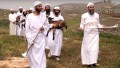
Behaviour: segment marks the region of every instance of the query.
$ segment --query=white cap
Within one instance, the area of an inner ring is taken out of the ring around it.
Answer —
[[[10,10],[13,11],[15,9],[11,8]]]
[[[23,12],[27,11],[25,10],[24,8]]]
[[[33,10],[32,6],[30,9],[31,10]]]
[[[22,8],[20,5],[19,9]]]
[[[44,6],[50,6],[48,3]]]
[[[60,7],[56,6],[55,5],[54,9],[59,9],[60,11]]]
[[[34,7],[40,4],[43,4],[39,1],[35,1],[34,3]]]
[[[92,6],[94,6],[94,3],[90,2],[87,4],[87,7]]]

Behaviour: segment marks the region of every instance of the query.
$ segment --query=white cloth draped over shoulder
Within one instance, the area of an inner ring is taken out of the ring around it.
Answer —
[[[102,27],[102,26],[99,22],[99,13],[98,15],[95,11],[94,15],[90,15],[87,11],[87,13],[84,13],[81,18],[80,29],[81,27],[84,31],[84,35],[82,43],[81,55],[82,59],[82,64],[86,64],[84,65],[89,64],[87,65],[97,63],[98,56],[99,50],[99,34],[98,29],[93,29],[95,28]]]
[[[56,29],[55,34],[55,39],[53,41],[53,30],[50,31],[48,36],[47,39],[47,46],[49,46],[50,50],[50,54],[54,56],[60,56],[61,52],[62,45],[63,41],[62,43],[63,37],[63,33],[61,29]],[[62,15],[60,14],[57,18],[54,14],[53,12],[49,17],[53,18],[53,21],[57,21],[62,20],[64,21],[64,19]]]
[[[16,17],[17,17],[16,13],[12,14],[9,14],[9,15],[10,27],[9,25],[10,29],[10,35],[16,35],[16,29],[17,29],[16,25],[15,21],[16,23]]]
[[[28,49],[30,47],[32,43],[34,43],[34,44],[30,49],[27,56],[29,61],[30,65],[31,68],[46,68],[46,63],[45,48],[46,43],[45,39],[47,30],[51,27],[53,26],[51,25],[49,25],[48,20],[46,17],[47,16],[43,13],[40,13],[40,15],[36,16],[32,13],[30,14],[29,14],[26,20],[26,29],[25,33],[28,43]],[[40,29],[40,27],[43,27],[45,29],[44,32],[40,32],[39,34],[38,33]],[[37,37],[34,42],[33,41],[37,34],[39,35],[37,36]]]

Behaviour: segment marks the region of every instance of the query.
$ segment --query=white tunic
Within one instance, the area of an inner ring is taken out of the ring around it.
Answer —
[[[46,68],[46,63],[45,48],[45,41],[46,33],[48,29],[50,26],[48,22],[48,19],[47,19],[45,14],[44,13],[40,13],[40,15],[36,16],[32,13],[30,14],[29,14],[26,20],[26,31],[25,32],[28,43],[28,49],[30,46],[33,42],[33,41],[40,29],[41,26],[42,28],[42,25],[45,30],[44,32],[40,32],[35,41],[33,47],[32,45],[32,49],[31,47],[27,56],[30,64],[30,68]]]
[[[18,26],[17,24],[17,35],[20,36],[21,34],[22,29],[22,25],[21,22]],[[23,14],[19,12],[17,12],[17,16],[22,16]]]
[[[13,14],[9,14],[9,15],[10,27],[9,25],[10,29],[10,35],[16,35],[16,30],[17,28],[15,23],[12,22],[16,22],[16,16],[17,18],[16,13]]]
[[[84,35],[83,39],[81,52],[82,64],[89,64],[87,65],[97,63],[98,56],[99,50],[99,34],[98,29],[93,29],[97,27],[102,27],[102,25],[100,25],[99,20],[99,14],[95,13],[93,14],[95,15],[91,15],[87,12],[88,13],[83,14],[81,18],[81,21],[80,28],[84,29]]]
[[[22,20],[26,20],[26,17],[22,15],[20,18],[20,21],[21,25],[24,25],[25,23],[26,22],[21,22]],[[22,30],[21,29],[21,34],[19,35],[24,36],[25,36],[25,27],[24,26],[21,26]]]
[[[51,55],[58,56],[60,56],[61,52],[62,45],[63,41],[62,43],[63,37],[63,33],[61,29],[56,29],[55,34],[55,39],[53,41],[53,30],[50,31],[48,36],[47,39],[48,37],[47,42],[48,47],[49,45]],[[52,20],[55,21],[63,20],[64,21],[63,15],[62,17],[61,14],[57,17],[53,14],[51,14],[50,17],[55,19]]]
[[[48,44],[47,46],[46,44],[46,49],[50,49]],[[50,15],[53,14],[53,12],[50,12],[50,14],[48,17],[52,16]],[[49,38],[46,38],[46,42],[47,40]],[[45,14],[47,13],[45,12],[44,12]],[[46,14],[46,16],[47,16],[47,15]]]

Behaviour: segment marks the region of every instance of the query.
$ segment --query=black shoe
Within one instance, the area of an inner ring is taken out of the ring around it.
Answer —
[[[88,65],[87,68],[92,68],[92,65]]]
[[[92,64],[92,68],[97,68],[97,65],[96,64]]]

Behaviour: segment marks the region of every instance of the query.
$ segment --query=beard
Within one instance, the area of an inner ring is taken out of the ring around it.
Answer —
[[[48,10],[46,10],[46,14],[50,14],[50,9]]]
[[[39,9],[35,8],[35,9],[37,12],[41,12],[41,9]]]
[[[57,12],[53,13],[57,16],[59,15],[59,12]]]
[[[11,12],[11,14],[14,14],[14,12]]]
[[[89,10],[89,14],[92,15],[94,14],[94,10]]]
[[[20,10],[20,13],[22,13],[22,10]]]
[[[26,17],[26,14],[24,12],[23,15],[24,16]]]

